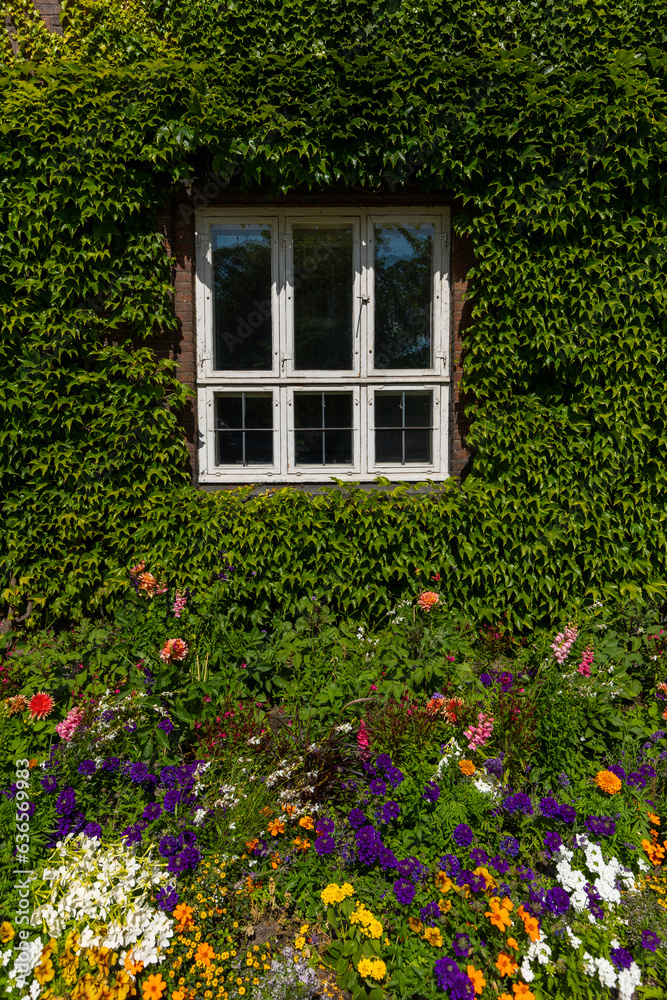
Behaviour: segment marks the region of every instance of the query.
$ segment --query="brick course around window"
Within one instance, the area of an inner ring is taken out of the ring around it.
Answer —
[[[195,211],[214,207],[269,204],[261,195],[247,196],[232,193],[230,197],[219,197],[226,185],[213,181],[192,188],[187,196],[173,198],[158,214],[157,224],[173,261],[174,307],[179,326],[177,335],[162,340],[158,345],[158,355],[177,361],[179,379],[195,391],[196,387],[195,242]],[[465,301],[468,274],[474,261],[471,241],[452,231],[450,290],[450,342],[451,362],[449,466],[451,474],[463,480],[469,470],[472,455],[467,443],[469,425],[464,412],[465,401],[459,391],[464,347],[464,332],[470,321],[470,304]],[[451,203],[446,200],[424,195],[416,190],[389,197],[349,195],[344,192],[323,196],[289,196],[269,203],[289,207],[323,205],[353,208],[357,206],[421,206]],[[196,400],[192,398],[182,420],[190,458],[190,473],[197,482],[197,425]]]

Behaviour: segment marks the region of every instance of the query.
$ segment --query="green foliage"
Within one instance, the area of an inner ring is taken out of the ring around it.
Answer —
[[[665,168],[665,5],[661,2],[485,5],[474,0],[336,4],[174,0],[103,4],[77,0],[64,7],[64,37],[47,36],[30,4],[9,3],[19,54],[5,45],[0,95],[0,481],[3,521],[0,564],[8,584],[2,596],[15,615],[36,599],[57,615],[74,606],[111,606],[123,589],[124,569],[141,549],[173,581],[183,570],[202,580],[224,547],[254,578],[258,606],[284,606],[320,591],[333,606],[382,613],[381,580],[398,596],[427,561],[447,576],[447,597],[491,619],[504,610],[519,623],[553,614],[566,595],[665,593],[665,379]],[[201,496],[182,484],[186,456],[178,420],[188,394],[150,344],[156,333],[174,332],[170,264],[155,231],[156,211],[184,180],[204,180],[233,173],[248,192],[338,188],[446,191],[457,206],[455,228],[475,242],[471,325],[466,332],[464,371],[475,463],[464,493],[435,489],[419,495],[345,493]]]

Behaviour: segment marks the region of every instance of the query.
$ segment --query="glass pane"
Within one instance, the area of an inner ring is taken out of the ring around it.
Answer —
[[[216,434],[216,465],[234,465],[243,463],[243,431],[218,431]]]
[[[225,394],[216,396],[216,429],[233,428],[241,428],[243,425],[242,400],[242,395],[229,395]]]
[[[245,444],[246,458],[246,464],[260,464],[273,465],[273,435],[272,431],[263,430],[261,431],[245,431],[246,442]]]
[[[377,428],[384,427],[400,427],[402,424],[402,393],[391,394],[389,393],[375,393],[374,399],[375,403],[375,425]]]
[[[323,465],[323,431],[311,430],[295,430],[295,459],[297,465],[314,464]]]
[[[352,445],[352,430],[325,431],[325,456],[326,464],[352,464],[353,460]]]
[[[352,366],[353,227],[320,228],[294,228],[293,237],[294,304],[294,362],[296,370],[350,370]]]
[[[417,394],[409,393],[405,393],[405,417],[404,422],[406,427],[432,427],[431,412],[431,392]]]
[[[271,226],[259,224],[226,224],[211,226],[214,296],[215,348],[215,369],[225,371],[270,371],[272,367],[271,276]]]
[[[352,428],[352,393],[326,393],[324,397],[325,403],[324,411],[325,417],[325,426],[339,428]]]
[[[387,463],[400,464],[402,461],[402,436],[403,432],[400,430],[377,430],[375,434],[376,463]]]
[[[273,403],[272,396],[268,393],[261,395],[253,395],[245,394],[245,428],[255,428],[272,429],[273,425]]]
[[[431,444],[432,432],[429,430],[405,430],[405,463],[418,463],[431,464]]]
[[[323,426],[322,393],[294,393],[295,428],[320,428]]]
[[[378,224],[374,225],[375,247],[374,273],[375,277],[374,297],[375,305],[375,367],[381,369],[432,368],[431,332],[434,226],[430,223],[419,223],[414,225]]]

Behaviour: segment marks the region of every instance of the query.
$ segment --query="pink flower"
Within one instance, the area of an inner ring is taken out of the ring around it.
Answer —
[[[418,606],[423,610],[429,610],[440,601],[440,597],[436,592],[426,591],[421,593],[417,599]]]
[[[583,653],[582,660],[577,669],[580,674],[587,677],[591,676],[591,668],[594,658],[594,650],[592,646],[588,646]]]
[[[362,718],[360,722],[357,738],[357,744],[361,752],[362,758],[366,759],[370,756],[369,751],[370,742],[368,732],[366,728],[365,722]]]
[[[469,740],[469,750],[475,750],[484,745],[489,739],[493,731],[494,723],[494,717],[486,716],[482,711],[478,715],[478,725],[470,727],[464,731],[464,736]]]
[[[568,625],[563,632],[556,635],[551,646],[555,658],[558,663],[562,665],[566,660],[572,646],[576,640],[578,633],[577,626]]]
[[[180,638],[168,639],[159,655],[161,660],[166,663],[174,661],[181,661],[187,656],[189,649],[186,643]]]
[[[182,612],[186,607],[188,600],[187,595],[177,590],[172,610],[175,618],[180,618]]]
[[[42,719],[46,718],[54,708],[55,702],[53,698],[48,694],[44,692],[37,692],[30,700],[28,704],[28,708],[33,718]]]
[[[65,719],[55,727],[56,733],[64,740],[68,742],[72,739],[74,733],[83,720],[84,714],[83,710],[78,708],[72,708]]]

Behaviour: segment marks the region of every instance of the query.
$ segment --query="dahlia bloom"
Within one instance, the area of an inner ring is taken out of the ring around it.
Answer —
[[[75,707],[69,711],[65,719],[55,727],[56,733],[64,740],[68,742],[71,740],[76,730],[83,720],[84,714],[83,710]]]
[[[423,610],[427,611],[440,602],[440,598],[438,593],[430,591],[425,591],[418,596],[417,601],[418,606]]]
[[[454,697],[449,699],[444,699],[442,711],[449,723],[454,724],[459,720],[461,712],[464,706],[464,702],[462,698]]]
[[[44,692],[38,692],[29,700],[28,707],[32,717],[38,719],[45,719],[51,712],[55,705],[54,699],[48,694]]]
[[[174,638],[167,641],[161,650],[159,655],[161,660],[166,663],[170,663],[173,661],[182,661],[188,654],[189,648],[185,642],[179,638]]]

